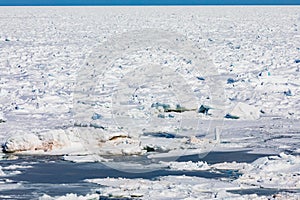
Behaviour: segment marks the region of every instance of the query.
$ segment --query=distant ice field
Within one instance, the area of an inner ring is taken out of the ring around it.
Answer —
[[[202,199],[206,198],[255,199],[275,198],[282,199],[297,199],[300,195],[300,130],[300,7],[258,7],[254,6],[248,7],[184,7],[0,7],[0,141],[2,148],[0,155],[0,199],[100,199],[104,198],[127,199]]]

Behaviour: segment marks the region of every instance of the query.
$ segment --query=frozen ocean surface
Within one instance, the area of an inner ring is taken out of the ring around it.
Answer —
[[[3,151],[0,155],[0,199],[208,199],[267,199],[300,199],[300,102],[299,97],[300,75],[300,7],[248,7],[0,7],[0,140]]]

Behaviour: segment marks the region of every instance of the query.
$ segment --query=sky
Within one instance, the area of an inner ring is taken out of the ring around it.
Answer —
[[[300,5],[300,0],[0,0],[0,6],[14,6],[35,5],[39,6],[46,5]]]

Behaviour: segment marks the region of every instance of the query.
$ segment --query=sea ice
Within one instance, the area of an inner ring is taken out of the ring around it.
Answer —
[[[0,112],[0,123],[3,123],[7,121],[7,120],[2,112]]]
[[[42,195],[44,196],[39,197],[39,200],[76,200],[74,199],[79,200],[95,200],[99,199],[99,195],[97,194],[89,194],[84,196],[71,193],[69,194],[67,194],[63,196],[58,196],[52,197],[46,194]]]
[[[299,37],[299,7],[167,7],[94,7],[58,8],[40,7],[12,8],[2,7],[0,11],[0,66],[0,139],[4,151],[14,153],[64,155],[64,159],[76,162],[113,162],[102,159],[101,155],[120,155],[145,154],[148,159],[166,160],[171,157],[218,151],[247,150],[262,154],[281,154],[277,156],[263,157],[252,163],[226,162],[211,165],[200,162],[167,162],[163,165],[183,170],[200,170],[209,168],[213,170],[237,170],[243,174],[237,179],[232,181],[179,176],[161,177],[154,180],[134,179],[102,179],[97,182],[107,187],[98,189],[106,196],[123,196],[153,199],[163,195],[170,199],[226,198],[231,199],[260,199],[273,198],[255,194],[241,195],[231,193],[225,190],[247,188],[273,188],[299,190],[299,141],[300,120]],[[22,186],[1,179],[0,190],[14,189]],[[300,193],[277,193],[276,198],[297,199]],[[61,198],[86,198],[70,193]],[[227,113],[238,120],[223,120]],[[9,170],[2,167],[0,174],[9,175]],[[219,136],[214,138],[214,128],[219,128]],[[1,154],[0,159],[10,159],[8,154]],[[296,155],[288,155],[280,152],[291,152]],[[59,198],[45,195],[44,198]]]
[[[1,165],[0,167],[0,176],[5,176],[5,173],[3,171]]]
[[[166,177],[161,177],[156,180],[136,179],[126,179],[120,178],[116,179],[112,178],[98,179],[90,179],[85,181],[95,183],[106,187],[100,187],[99,190],[102,194],[106,196],[117,197],[126,197],[130,198],[135,197],[145,199],[167,199],[204,198],[221,198],[239,196],[232,194],[226,192],[226,189],[235,189],[239,187],[237,185],[216,180],[195,177],[183,176],[164,176]]]
[[[254,106],[248,105],[244,103],[240,102],[239,103],[238,102],[230,113],[231,116],[236,116],[240,119],[245,120],[256,120],[260,118],[260,113],[259,109]]]
[[[162,162],[160,163],[167,165],[170,170],[190,171],[207,170],[211,169],[206,162],[199,161],[197,162],[187,161],[189,162],[167,162],[169,163]]]
[[[235,181],[245,186],[247,185],[252,187],[255,186],[262,188],[287,189],[293,189],[300,190],[300,175],[299,171],[300,163],[300,157],[298,156],[289,155],[282,153],[278,156],[273,156],[260,158],[252,163],[246,168],[239,170],[244,174]]]

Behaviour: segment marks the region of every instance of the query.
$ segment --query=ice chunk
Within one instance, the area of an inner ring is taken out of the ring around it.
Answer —
[[[154,108],[158,109],[161,112],[176,112],[180,113],[188,111],[194,111],[197,109],[189,109],[184,107],[179,104],[176,104],[176,106],[168,104],[160,103],[154,103],[150,106],[153,108]]]
[[[72,135],[66,134],[68,133],[64,130],[50,130],[52,131],[48,131],[41,133],[30,133],[20,132],[8,138],[4,144],[3,145],[3,151],[6,152],[13,153],[18,152],[16,153],[27,152],[37,152],[41,153],[45,152],[49,152],[53,150],[56,150],[68,147],[72,144],[72,138],[69,137]]]
[[[7,120],[2,112],[0,112],[0,123],[6,122]]]
[[[260,113],[259,109],[254,106],[250,105],[240,102],[239,102],[230,113],[229,112],[226,118],[230,118],[235,119],[238,117],[238,119],[247,120],[256,120],[260,118]]]
[[[63,196],[58,196],[52,197],[46,194],[45,194],[38,199],[41,200],[75,200],[73,199],[80,200],[89,200],[98,199],[100,198],[98,194],[89,194],[85,196],[78,195],[76,194],[71,193],[67,194]]]
[[[210,107],[205,105],[201,105],[198,110],[199,113],[202,113],[207,115],[209,110],[213,108]]]
[[[123,198],[142,197],[142,199],[205,199],[218,198],[223,199],[226,197],[232,197],[237,195],[225,192],[228,189],[234,189],[238,188],[236,184],[230,183],[226,183],[219,180],[200,178],[201,177],[181,176],[164,176],[154,180],[140,179],[109,178],[99,179],[89,179],[84,181],[98,184],[106,187],[99,188],[99,192],[105,196],[115,197],[119,198]]]
[[[227,84],[231,84],[236,82],[237,81],[232,78],[228,78],[227,80]]]
[[[93,155],[66,155],[62,158],[64,158],[64,160],[71,161],[76,163],[91,162],[107,162],[111,160],[109,159],[107,159],[95,154]]]
[[[140,145],[140,142],[141,141],[130,138],[122,136],[116,136],[107,141],[103,142],[100,143],[101,148],[99,148],[99,153],[102,155],[136,155],[144,153]]]
[[[5,174],[2,170],[2,167],[0,165],[0,177],[3,176],[5,176]]]
[[[93,120],[101,119],[102,117],[103,116],[97,113],[94,113],[92,117]]]
[[[248,168],[241,170],[244,174],[236,181],[242,184],[257,186],[264,188],[289,189],[300,189],[300,177],[299,173],[300,163],[300,157],[298,156],[288,155],[284,153],[280,153],[279,156],[275,156],[265,157],[259,159],[251,163],[250,169]]]
[[[6,152],[11,152],[9,153],[16,152],[32,150],[36,150],[42,148],[43,146],[42,142],[37,135],[30,133],[32,134],[21,133],[19,132],[13,137],[8,138],[8,139],[3,146],[3,150]]]
[[[23,169],[32,168],[32,166],[28,165],[10,165],[2,168],[6,170],[10,170]]]
[[[200,161],[196,162],[189,161],[187,162],[160,162],[163,164],[169,167],[170,170],[174,170],[191,171],[198,171],[207,170],[211,169],[209,165],[205,162]]]
[[[168,104],[161,103],[157,102],[158,103],[154,103],[150,106],[153,108],[160,109],[158,108],[163,108],[164,111],[170,109],[170,105]]]
[[[292,96],[292,93],[290,89],[287,90],[289,91],[284,91],[284,95],[288,96]]]

